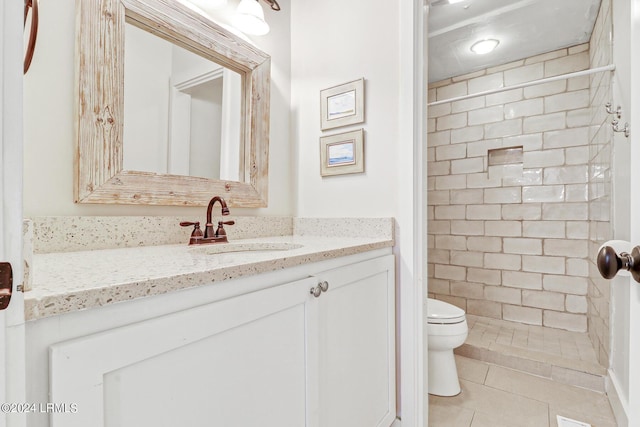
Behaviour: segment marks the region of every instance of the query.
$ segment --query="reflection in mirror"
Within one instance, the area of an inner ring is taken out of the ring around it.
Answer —
[[[129,170],[239,181],[241,162],[241,75],[128,23],[125,25],[124,102],[123,169]]]

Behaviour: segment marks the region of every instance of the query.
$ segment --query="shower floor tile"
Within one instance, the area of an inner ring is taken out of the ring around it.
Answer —
[[[462,391],[458,396],[448,397],[429,396],[429,427],[481,427],[485,426],[498,427],[557,427],[556,414],[588,423],[595,427],[616,427],[615,419],[605,394],[561,383],[548,379],[457,355],[456,360]]]
[[[456,354],[523,371],[562,382],[603,392],[606,369],[599,364],[594,350],[587,334],[567,331],[471,315],[467,314],[469,333],[464,345],[455,350]]]
[[[525,350],[530,350],[564,358],[593,363],[598,363],[597,357],[587,334],[561,330],[532,325],[528,325],[502,320],[486,318],[467,314],[467,320],[469,328],[469,336],[466,343],[489,347],[495,343]]]

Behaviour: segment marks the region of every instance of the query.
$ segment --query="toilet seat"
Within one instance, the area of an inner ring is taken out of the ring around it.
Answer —
[[[453,305],[440,300],[428,298],[427,309],[428,324],[457,324],[465,321],[465,311]]]

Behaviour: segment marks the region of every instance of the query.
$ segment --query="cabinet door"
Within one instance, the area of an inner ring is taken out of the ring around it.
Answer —
[[[328,291],[322,293],[313,306],[313,323],[308,335],[313,338],[311,354],[318,355],[312,366],[312,384],[317,382],[317,395],[313,397],[319,427],[389,427],[395,419],[395,296],[394,257],[391,255],[343,267],[316,275],[319,282],[326,281],[329,285]]]
[[[316,282],[310,278],[280,286],[255,292],[97,334],[54,345],[50,349],[50,381],[51,401],[58,403],[74,403],[78,413],[52,413],[52,426],[107,426],[130,427],[149,426],[159,427],[189,426],[260,427],[305,426],[307,421],[306,328],[310,305],[309,290]]]

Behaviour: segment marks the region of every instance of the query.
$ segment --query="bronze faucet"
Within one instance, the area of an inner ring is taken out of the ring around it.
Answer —
[[[189,245],[199,244],[222,243],[228,243],[226,232],[223,226],[236,224],[234,221],[218,221],[218,226],[214,233],[212,218],[212,210],[213,206],[216,202],[220,202],[221,206],[221,215],[226,216],[230,213],[226,203],[224,199],[218,196],[214,196],[210,201],[207,209],[206,222],[204,234],[200,228],[200,222],[181,222],[180,226],[194,226],[189,242]]]

